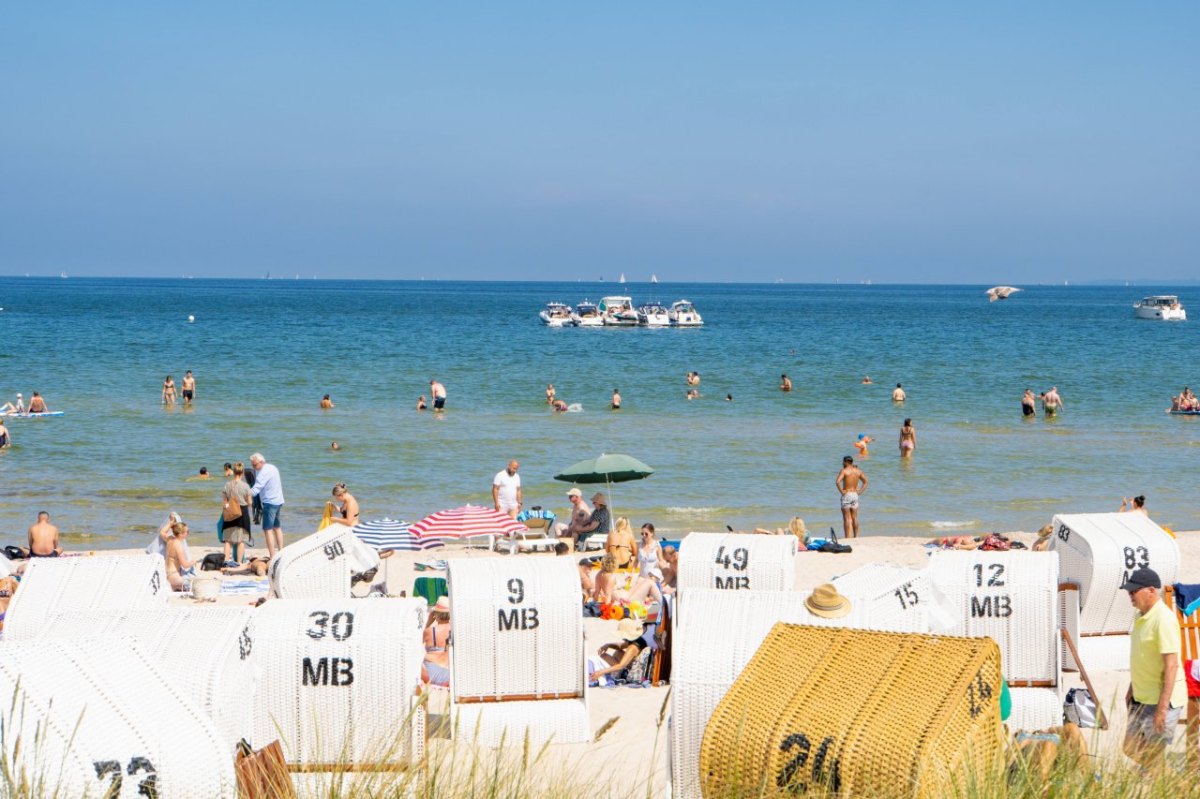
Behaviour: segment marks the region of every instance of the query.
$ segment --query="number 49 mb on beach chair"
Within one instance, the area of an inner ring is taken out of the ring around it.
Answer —
[[[535,747],[545,743],[582,743],[591,741],[584,657],[580,583],[575,563],[569,558],[487,559],[452,559],[448,561],[449,595],[454,632],[451,648],[451,709],[457,735],[487,746],[522,742],[527,734]]]

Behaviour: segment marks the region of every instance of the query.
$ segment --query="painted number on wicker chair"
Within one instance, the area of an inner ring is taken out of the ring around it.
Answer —
[[[985,566],[991,573],[986,582],[986,587],[1004,587],[1005,581],[1001,578],[1005,571],[1004,565],[999,563],[993,563]],[[973,567],[976,573],[976,583],[977,587],[982,587],[985,585],[984,580],[984,573],[985,565],[976,563]]]
[[[1121,585],[1125,584],[1129,579],[1130,574],[1136,569],[1141,568],[1150,568],[1149,552],[1147,547],[1143,546],[1135,547],[1123,547],[1125,570],[1122,577]]]
[[[326,556],[328,560],[334,560],[345,553],[344,545],[342,544],[341,540],[336,540],[324,546],[322,550]]]
[[[537,607],[511,608],[507,612],[502,606],[498,611],[498,628],[501,632],[514,630],[527,631],[537,629],[540,623]],[[525,591],[523,579],[513,578],[507,581],[508,601],[511,605],[519,605],[525,599]]]
[[[893,592],[900,604],[902,610],[906,610],[919,604],[920,600],[919,596],[912,586],[911,580]]]
[[[239,659],[243,661],[247,659],[250,655],[252,650],[252,639],[249,630],[249,625],[245,625],[238,638]]]
[[[716,553],[715,564],[727,570],[744,571],[748,568],[749,560],[749,551],[743,547],[733,548],[732,553],[726,554],[725,545],[720,545]],[[714,575],[714,585],[716,589],[738,590],[750,588],[749,575]]]
[[[329,633],[336,641],[345,641],[353,634],[354,624],[354,613],[347,611],[341,611],[333,614],[323,611],[318,611],[310,614],[313,626],[305,632],[311,639],[318,640],[322,639]]]
[[[968,687],[969,712],[972,719],[976,718],[987,708],[988,704],[994,693],[992,687],[985,682],[980,670]]]
[[[151,575],[150,584],[153,595],[157,595],[161,588],[161,579],[158,572],[156,571]]]
[[[785,763],[778,773],[776,779],[777,787],[786,789],[791,793],[800,794],[808,791],[809,782],[804,780],[796,781],[797,774],[801,774],[807,764],[812,748],[810,739],[804,733],[794,733],[785,737],[780,744],[780,752],[788,753],[795,749],[795,754]],[[820,744],[814,757],[809,772],[812,782],[824,786],[830,791],[836,793],[840,788],[840,768],[839,761],[835,759],[826,771],[826,764],[830,750],[834,743],[834,737],[825,737]]]
[[[1065,524],[1060,524],[1057,533],[1058,539],[1064,542],[1068,542],[1071,531]]]
[[[98,781],[102,781],[108,778],[109,784],[103,795],[104,799],[113,799],[120,795],[123,782],[122,766],[118,760],[105,760],[93,762]],[[138,795],[156,799],[157,795],[157,777],[155,768],[146,757],[132,757],[127,766],[127,772],[131,777],[141,772],[146,772],[147,776],[138,783]]]

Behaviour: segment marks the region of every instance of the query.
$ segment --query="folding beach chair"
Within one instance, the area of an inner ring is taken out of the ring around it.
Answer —
[[[518,532],[502,537],[496,544],[496,550],[501,551],[507,550],[509,554],[514,554],[518,551],[553,551],[557,541],[547,534],[554,519],[539,517],[532,517],[522,521],[526,528],[527,532]]]

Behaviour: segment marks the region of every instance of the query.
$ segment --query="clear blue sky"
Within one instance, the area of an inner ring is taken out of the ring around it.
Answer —
[[[1200,3],[1174,3],[563,3],[209,2],[7,4],[0,14],[0,274],[260,276],[264,272],[322,277],[512,279],[649,277],[671,280],[832,280],[1001,282],[1200,277]]]

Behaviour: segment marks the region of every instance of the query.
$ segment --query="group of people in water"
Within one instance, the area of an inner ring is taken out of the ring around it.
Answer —
[[[0,416],[45,413],[51,412],[45,401],[38,391],[33,391],[28,406],[25,405],[23,394],[17,393],[15,401],[7,402],[0,406]]]
[[[191,370],[187,370],[180,384],[180,390],[184,406],[191,405],[195,397],[196,385],[196,380]],[[167,375],[163,382],[161,392],[161,404],[166,405],[175,405],[177,398],[176,385],[171,375]]]
[[[1171,403],[1170,412],[1195,412],[1200,413],[1200,401],[1187,385],[1180,393],[1181,394],[1171,397]]]
[[[1040,394],[1035,397],[1032,389],[1026,389],[1021,401],[1023,417],[1033,417],[1036,413],[1036,402],[1041,401],[1046,417],[1055,417],[1064,407],[1062,399],[1058,392],[1057,387],[1052,386],[1049,390]]]

